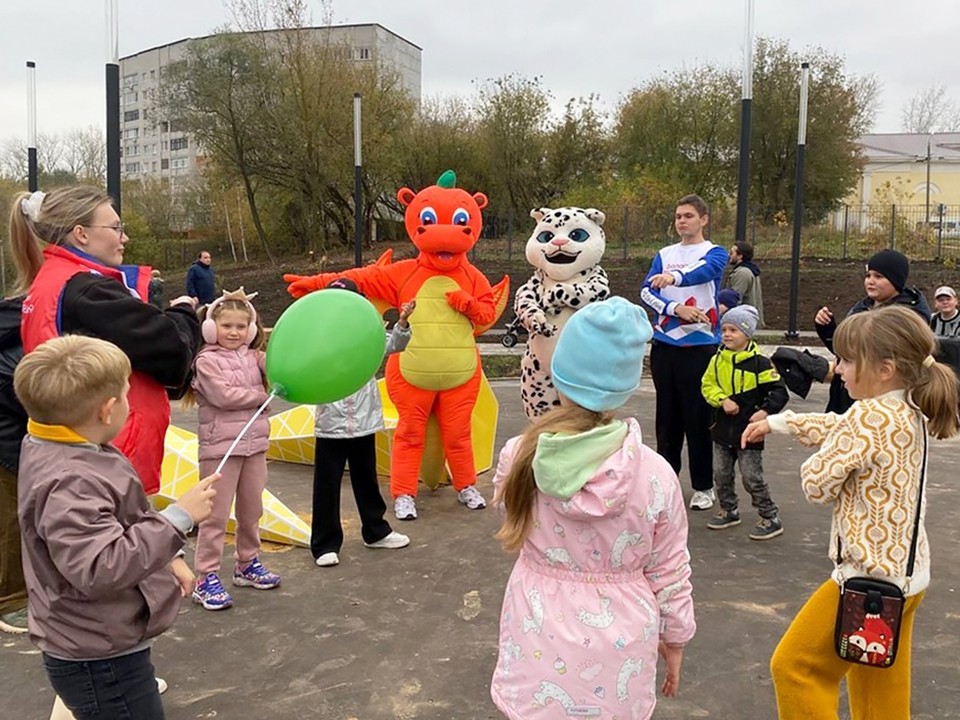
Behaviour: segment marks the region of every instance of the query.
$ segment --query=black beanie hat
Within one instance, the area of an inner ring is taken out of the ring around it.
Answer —
[[[872,270],[886,277],[898,291],[902,291],[906,285],[909,274],[909,261],[907,257],[898,251],[886,249],[876,253],[869,260],[867,264],[867,270]]]

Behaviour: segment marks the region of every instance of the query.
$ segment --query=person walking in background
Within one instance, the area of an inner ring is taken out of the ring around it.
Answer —
[[[960,338],[960,311],[955,290],[949,286],[942,286],[936,289],[934,298],[937,312],[933,314],[930,320],[930,326],[936,336],[946,338]]]
[[[508,441],[500,454],[494,479],[496,505],[504,510],[503,524],[497,535],[507,552],[520,552],[506,585],[500,621],[499,654],[491,685],[492,700],[512,720],[570,717],[650,718],[656,703],[658,653],[667,665],[660,691],[669,698],[678,693],[684,648],[696,632],[687,540],[688,526],[680,485],[668,462],[644,445],[637,419],[618,420],[614,415],[639,387],[646,344],[653,333],[645,312],[620,296],[578,309],[562,330],[552,358],[551,374],[562,404],[539,418],[523,434]]]
[[[924,296],[919,289],[906,286],[909,275],[909,260],[903,253],[887,249],[876,253],[868,260],[864,280],[865,297],[852,306],[847,312],[846,317],[859,313],[891,305],[902,305],[914,311],[929,323],[930,319],[930,309]],[[830,372],[831,381],[826,412],[844,413],[853,403],[840,376]],[[833,313],[828,306],[822,306],[814,318],[817,333],[826,348],[834,353],[833,337],[838,325]]]
[[[164,281],[158,269],[153,269],[151,279],[148,288],[148,293],[149,303],[159,308],[163,308],[164,285]]]
[[[753,262],[754,248],[753,244],[748,241],[738,241],[730,248],[729,263],[732,268],[723,287],[735,290],[739,295],[741,304],[753,306],[757,311],[759,319],[758,328],[765,328],[760,272],[759,267]]]
[[[681,456],[685,436],[693,493],[689,506],[696,510],[709,510],[714,504],[711,434],[712,410],[701,394],[701,379],[718,347],[720,336],[717,298],[722,273],[728,262],[728,252],[705,239],[703,232],[709,221],[707,204],[697,195],[687,195],[678,201],[675,214],[675,227],[681,241],[661,249],[654,258],[640,293],[642,299],[657,315],[650,358],[651,370],[656,391],[656,421],[657,452],[665,458],[678,475],[681,469]]]
[[[212,267],[212,259],[209,251],[203,250],[198,255],[197,259],[189,269],[187,274],[186,285],[187,295],[195,299],[198,305],[205,305],[214,301],[216,293],[215,273]]]
[[[715,421],[712,428],[714,472],[714,484],[721,509],[708,523],[708,529],[719,530],[739,525],[741,521],[735,484],[735,465],[739,465],[742,482],[760,516],[760,520],[749,536],[754,540],[766,540],[783,534],[783,526],[764,477],[762,460],[763,442],[755,443],[746,448],[740,448],[742,432],[750,422],[755,422],[781,411],[788,401],[786,386],[769,359],[762,355],[752,338],[757,329],[758,313],[751,305],[741,305],[726,312],[721,319],[722,346],[712,360],[702,379],[702,395],[715,410]]]

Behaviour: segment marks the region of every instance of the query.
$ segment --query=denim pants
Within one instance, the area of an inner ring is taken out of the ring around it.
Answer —
[[[76,661],[62,660],[43,653],[43,664],[54,690],[77,720],[163,720],[164,714],[149,648],[138,652],[109,659],[89,661]]]
[[[713,449],[713,478],[718,500],[722,509],[729,512],[738,512],[738,501],[735,483],[735,463],[739,465],[743,485],[751,497],[753,506],[762,518],[771,519],[778,517],[778,508],[772,499],[763,475],[762,450],[753,448],[746,449],[732,448],[716,442]]]

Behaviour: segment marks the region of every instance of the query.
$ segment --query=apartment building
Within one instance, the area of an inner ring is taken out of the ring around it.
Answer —
[[[188,38],[172,43],[152,48],[120,59],[121,89],[121,173],[124,178],[161,178],[176,181],[187,181],[203,163],[203,151],[185,130],[155,114],[155,106],[160,79],[166,67],[182,59],[190,43],[206,38]],[[421,96],[421,48],[378,24],[364,24],[309,28],[319,41],[346,48],[355,63],[378,62],[395,69],[400,75],[402,83],[412,97],[419,101]]]

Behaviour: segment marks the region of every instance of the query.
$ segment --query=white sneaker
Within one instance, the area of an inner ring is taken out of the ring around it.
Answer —
[[[375,549],[379,548],[388,549],[397,549],[405,547],[410,544],[410,538],[407,536],[392,530],[388,535],[381,539],[372,543],[364,543],[366,547]]]
[[[318,567],[331,567],[339,564],[338,554],[335,552],[327,552],[318,557],[315,562]]]
[[[164,679],[157,677],[156,680],[159,694],[163,694],[167,691],[168,687],[167,683]]]
[[[478,509],[486,508],[486,502],[474,484],[465,488],[458,493],[458,501],[473,510]]]
[[[694,510],[708,510],[713,507],[716,499],[715,492],[712,488],[710,490],[704,491],[694,491],[694,492],[690,500],[689,507]]]
[[[417,511],[414,496],[404,494],[398,496],[395,500],[395,505],[394,509],[396,518],[402,521],[411,521],[417,519]]]

